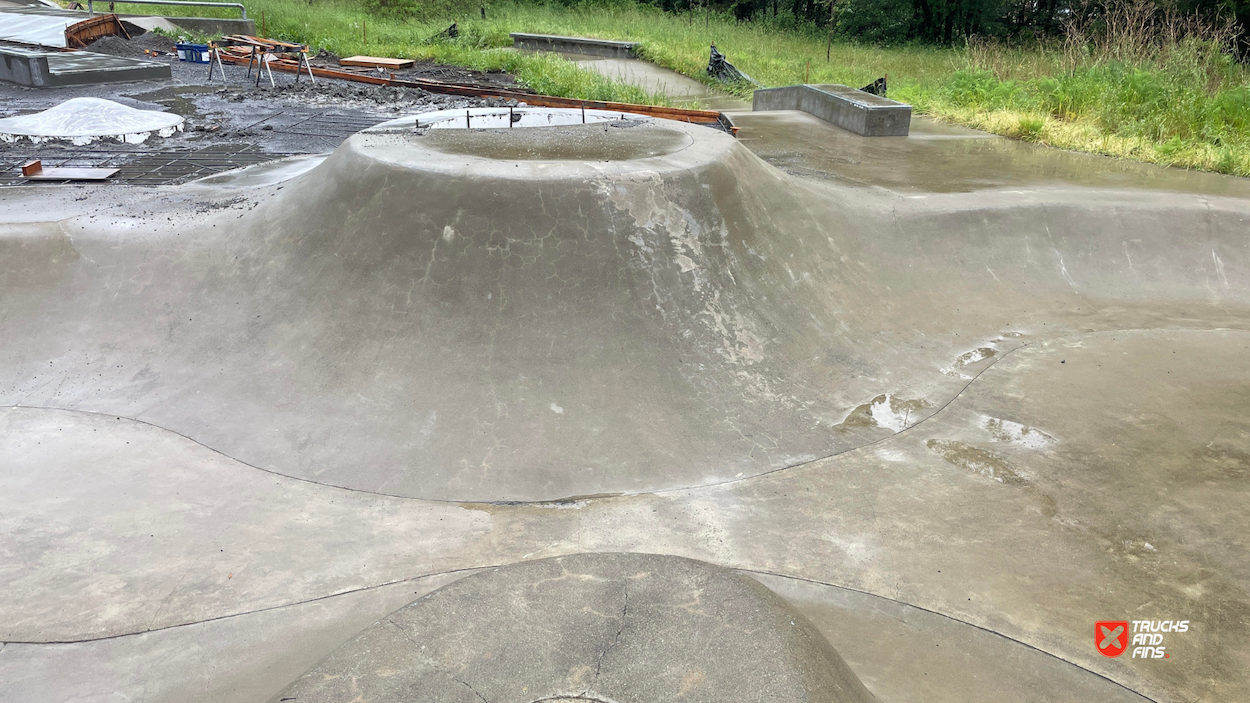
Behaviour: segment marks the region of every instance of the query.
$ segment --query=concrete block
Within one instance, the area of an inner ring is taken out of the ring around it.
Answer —
[[[636,56],[636,49],[640,42],[618,41],[576,37],[519,33],[511,33],[515,48],[539,51],[550,51],[591,55],[612,58],[632,58]]]
[[[169,64],[127,57],[112,56],[82,51],[69,52],[59,52],[47,55],[49,77],[47,85],[55,86],[166,79],[172,77]]]
[[[0,46],[0,80],[9,82],[28,87],[42,87],[49,84],[49,72],[47,55],[41,52],[27,50],[6,46]]]
[[[909,132],[912,106],[838,84],[799,85],[757,90],[753,97],[753,110],[801,110],[861,136],[906,136]]]
[[[29,87],[54,87],[67,85],[168,79],[171,75],[169,64],[133,58],[113,56],[82,51],[54,52],[32,51],[9,46],[0,46],[0,80],[6,81]]]

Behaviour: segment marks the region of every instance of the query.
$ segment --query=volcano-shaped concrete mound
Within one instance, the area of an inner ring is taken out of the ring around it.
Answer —
[[[812,230],[817,227],[778,175],[726,135],[699,126],[629,124],[488,132],[433,130],[425,136],[364,134],[354,138],[304,184],[289,189],[247,224],[264,241],[265,265],[282,276],[255,291],[289,331],[273,341],[284,362],[274,385],[252,386],[266,408],[281,407],[298,393],[297,413],[279,420],[308,444],[299,452],[317,479],[358,488],[435,498],[528,500],[684,486],[754,474],[852,446],[820,421],[840,414],[809,363],[814,354],[811,301],[773,295],[784,261],[768,261],[769,240],[784,235],[765,213],[788,213],[782,221]],[[290,448],[267,439],[244,453],[264,465],[282,467]]]
[[[218,221],[169,260],[142,254],[117,297],[105,295],[86,335],[63,330],[54,344],[90,346],[88,384],[61,384],[47,404],[138,415],[254,465],[341,486],[393,494],[455,500],[535,500],[674,487],[733,479],[823,456],[865,438],[829,430],[846,411],[830,398],[820,329],[830,317],[812,298],[776,287],[792,275],[780,247],[819,228],[784,178],[723,133],[683,123],[625,123],[501,131],[431,130],[429,134],[361,134],[349,140],[327,162],[244,216]],[[43,387],[61,367],[45,358],[28,387]],[[130,231],[120,249],[139,245]]]
[[[351,700],[359,703],[521,701],[614,701],[619,703],[652,701],[869,703],[875,699],[810,621],[791,605],[754,579],[720,567],[680,557],[642,554],[606,553],[572,555],[490,569],[446,586],[389,615],[345,644],[271,700],[322,703]]]
[[[825,189],[791,180],[724,133],[674,122],[625,120],[618,123],[490,131],[438,130],[359,134],[323,164],[245,212],[223,211],[193,229],[154,214],[155,229],[88,217],[7,241],[13,263],[1,303],[9,335],[0,345],[13,373],[0,402],[98,411],[152,422],[258,467],[324,483],[393,495],[464,501],[530,501],[701,485],[750,476],[858,447],[913,425],[951,400],[981,370],[1032,336],[1160,326],[1242,326],[1247,315],[1245,204],[1206,198],[1058,192],[1042,198],[1005,192],[909,199],[863,188]]]

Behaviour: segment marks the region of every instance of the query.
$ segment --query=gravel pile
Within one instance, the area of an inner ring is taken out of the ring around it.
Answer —
[[[286,98],[342,104],[364,104],[393,109],[428,106],[434,109],[448,109],[470,107],[496,107],[517,106],[517,100],[490,98],[483,99],[432,93],[418,88],[395,86],[380,86],[342,81],[319,80],[315,85],[305,80],[298,83],[283,83],[273,88],[273,92]]]
[[[172,53],[174,49],[174,40],[152,32],[149,32],[129,40],[116,36],[108,36],[102,37],[89,45],[87,50],[92,52],[117,56],[132,57],[145,57],[145,49],[162,53]]]

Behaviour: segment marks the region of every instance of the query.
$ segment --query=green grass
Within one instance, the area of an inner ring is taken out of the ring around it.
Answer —
[[[488,20],[479,19],[475,3],[451,0],[473,10],[461,14],[399,19],[367,15],[357,0],[245,0],[249,15],[273,37],[308,43],[341,55],[364,53],[431,60],[483,70],[505,70],[539,93],[591,99],[663,104],[664,98],[613,81],[555,56],[510,52],[509,32],[522,31],[642,41],[641,54],[652,62],[704,82],[708,47],[713,42],[740,68],[767,86],[805,82],[862,85],[888,72],[891,97],[912,104],[917,113],[1048,145],[1182,167],[1250,176],[1250,72],[1209,41],[1185,40],[1161,46],[1067,45],[1009,47],[979,43],[956,49],[925,46],[878,47],[835,42],[827,62],[825,36],[811,28],[775,25],[769,22],[741,23],[722,15],[671,15],[641,4],[608,0],[571,7],[495,0],[487,4]],[[462,34],[456,41],[426,42],[455,19]],[[735,92],[745,97],[750,89],[741,86]],[[153,6],[130,6],[151,13]],[[230,14],[209,10],[197,14]]]
[[[497,16],[490,22],[460,20],[461,34],[456,41],[427,42],[429,38],[446,28],[453,19],[437,18],[426,22],[377,17],[366,14],[358,2],[350,0],[245,0],[249,18],[255,21],[258,34],[263,26],[268,37],[304,43],[344,56],[363,54],[411,58],[461,66],[483,71],[506,71],[537,93],[586,99],[660,105],[670,104],[667,98],[632,85],[620,83],[551,54],[526,54],[513,51],[506,20]],[[210,8],[118,4],[117,12],[213,17],[239,17],[239,12]]]

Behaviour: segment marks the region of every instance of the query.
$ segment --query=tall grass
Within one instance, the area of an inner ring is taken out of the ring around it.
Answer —
[[[1232,48],[1236,33],[1232,24],[1216,24],[1162,10],[1143,0],[1128,0],[1095,21],[1072,21],[1062,42],[1024,49],[972,42],[964,50],[965,65],[954,72],[928,109],[937,116],[1001,133],[1060,146],[1166,164],[1250,176],[1250,71],[1234,59]]]
[[[1060,147],[1184,167],[1250,176],[1250,71],[1231,57],[1228,28],[1158,11],[1148,0],[1127,0],[1097,18],[1073,20],[1064,39],[1024,46],[972,41],[957,49],[917,45],[890,47],[834,43],[826,61],[826,36],[821,30],[789,21],[737,22],[731,15],[697,12],[671,15],[641,3],[604,0],[568,5],[495,0],[486,3],[487,19],[481,20],[476,3],[440,0],[448,10],[407,16],[367,14],[357,0],[243,0],[252,19],[264,15],[268,35],[308,43],[342,55],[364,53],[426,59],[483,70],[507,70],[537,92],[592,99],[663,103],[663,97],[620,84],[555,56],[513,52],[508,32],[522,31],[641,41],[643,58],[706,83],[707,46],[714,43],[740,68],[767,86],[805,82],[862,85],[888,72],[891,97],[912,104],[916,112],[1005,135]],[[455,20],[462,35],[456,40],[428,41]],[[748,88],[735,89],[745,98]]]

